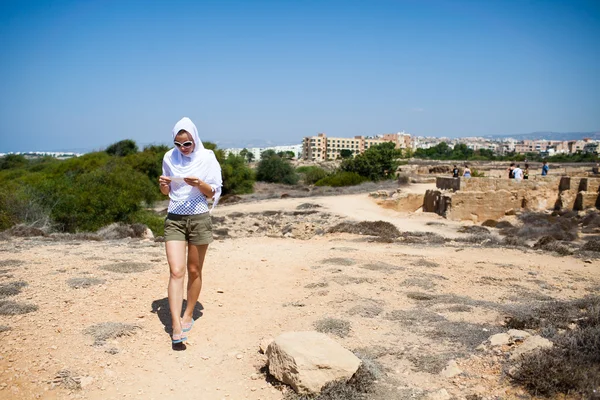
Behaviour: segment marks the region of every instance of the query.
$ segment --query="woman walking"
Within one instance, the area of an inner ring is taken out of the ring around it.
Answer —
[[[172,343],[180,343],[187,340],[187,335],[194,323],[193,312],[202,287],[202,269],[209,242],[213,241],[212,226],[207,199],[213,198],[213,208],[215,207],[220,196],[222,184],[221,168],[213,152],[205,148],[199,138],[196,127],[189,118],[183,118],[173,127],[172,136],[175,147],[167,152],[163,159],[163,174],[159,179],[161,193],[170,197],[168,212],[165,222],[165,235],[167,260],[170,268],[170,277],[168,287],[168,299],[172,322]],[[182,317],[183,288],[186,269],[188,274],[187,295],[187,304]]]

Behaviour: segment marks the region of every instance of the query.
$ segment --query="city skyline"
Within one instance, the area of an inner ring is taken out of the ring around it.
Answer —
[[[0,151],[92,151],[129,137],[141,145],[169,142],[171,127],[181,116],[189,116],[197,125],[202,139],[218,143],[220,148],[257,142],[288,145],[321,131],[333,136],[376,135],[404,130],[414,136],[485,136],[539,131],[592,132],[600,131],[600,80],[595,67],[600,64],[600,3],[592,0],[528,2],[514,0],[481,2],[464,1],[325,1],[321,2],[233,1],[154,1],[101,1],[81,2],[67,0],[30,2],[6,1],[0,4],[1,73],[4,81],[0,99]]]

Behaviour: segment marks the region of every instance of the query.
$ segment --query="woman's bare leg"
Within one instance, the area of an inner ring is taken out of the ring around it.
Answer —
[[[188,274],[187,297],[187,303],[182,320],[183,323],[191,323],[193,316],[193,311],[200,294],[202,285],[202,270],[205,257],[207,251],[208,245],[188,245],[188,255],[187,266]]]
[[[180,320],[183,298],[183,287],[186,268],[186,241],[166,241],[166,249],[167,259],[170,269],[170,275],[168,287],[168,298],[172,321],[172,327],[174,335],[182,333],[181,320]]]

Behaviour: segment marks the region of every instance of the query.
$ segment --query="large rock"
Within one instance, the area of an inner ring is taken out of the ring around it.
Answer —
[[[266,353],[268,358],[270,374],[280,381],[290,385],[295,391],[302,394],[309,393],[319,393],[322,387],[329,382],[337,380],[347,380],[352,377],[360,365],[360,359],[324,334],[313,331],[309,332],[292,332],[284,333],[275,338],[268,347]]]
[[[519,359],[522,355],[533,351],[538,349],[549,348],[553,347],[553,343],[549,340],[538,335],[534,335],[536,336],[531,336],[525,339],[522,345],[518,346],[512,353],[510,357],[511,360],[515,360]]]

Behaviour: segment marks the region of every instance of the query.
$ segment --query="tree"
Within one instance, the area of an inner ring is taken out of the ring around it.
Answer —
[[[255,175],[253,170],[246,164],[243,156],[230,153],[224,162],[221,164],[223,180],[223,194],[241,194],[252,193],[255,180]]]
[[[240,151],[240,156],[241,156],[249,163],[253,162],[254,160],[254,154],[247,149],[245,147],[244,149]]]
[[[261,154],[261,161],[258,163],[256,175],[256,179],[260,181],[266,182],[290,184],[296,184],[299,178],[296,172],[288,160],[279,156],[272,150],[267,150]]]
[[[342,149],[340,152],[340,157],[343,159],[348,159],[353,157],[353,153],[351,150],[347,149]]]
[[[26,166],[28,164],[28,160],[22,155],[13,154],[9,154],[0,158],[0,170],[18,168]]]
[[[139,152],[136,142],[130,139],[126,139],[115,143],[111,145],[106,148],[105,152],[110,155],[122,157]]]
[[[358,155],[352,159],[346,159],[341,163],[340,170],[348,172],[353,172],[372,181],[377,181],[394,177],[399,164],[398,159],[401,155],[400,150],[395,149],[395,144],[388,142],[371,147],[363,153]]]

